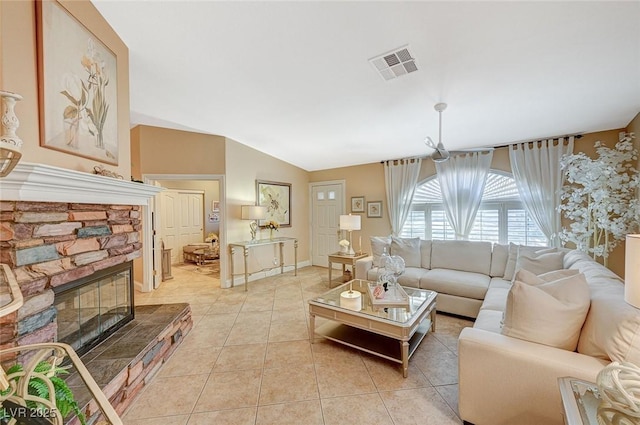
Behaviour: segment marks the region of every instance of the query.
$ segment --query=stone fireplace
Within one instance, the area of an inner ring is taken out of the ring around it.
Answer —
[[[61,320],[66,324],[69,316],[56,308],[56,294],[62,294],[77,282],[92,281],[94,277],[100,277],[110,268],[131,262],[141,256],[141,209],[160,189],[153,186],[38,164],[20,163],[0,184],[0,262],[8,264],[14,273],[24,297],[24,305],[17,311],[0,322],[0,349],[35,343],[57,341],[70,337],[69,331],[60,329]],[[118,296],[127,294],[130,311],[132,307],[132,289],[130,284],[130,289],[118,292]],[[97,295],[82,294],[85,301]],[[57,306],[68,308],[69,301]],[[133,284],[132,273],[128,283]]]

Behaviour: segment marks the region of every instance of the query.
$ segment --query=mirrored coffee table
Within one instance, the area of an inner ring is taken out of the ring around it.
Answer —
[[[402,287],[409,298],[407,307],[373,307],[368,294],[368,281],[356,279],[309,300],[311,343],[316,335],[401,364],[404,378],[408,373],[408,361],[429,331],[435,331],[436,319],[436,292],[407,287]],[[342,291],[348,291],[351,287],[362,294],[362,310],[356,311],[340,306]],[[330,320],[315,328],[316,316]]]

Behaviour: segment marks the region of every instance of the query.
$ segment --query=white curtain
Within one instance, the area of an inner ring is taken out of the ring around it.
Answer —
[[[519,194],[526,210],[532,219],[549,240],[552,246],[561,246],[559,235],[561,231],[561,216],[558,210],[560,203],[560,191],[563,184],[564,178],[560,163],[561,156],[573,153],[574,137],[569,137],[566,144],[562,137],[556,141],[550,140],[512,145],[509,150],[511,166]]]
[[[414,195],[421,166],[421,158],[407,159],[392,161],[386,161],[384,165],[387,205],[393,235],[397,236],[401,231],[410,211],[411,203]]]
[[[456,235],[456,239],[467,240],[471,231],[477,212],[481,202],[487,176],[491,163],[493,152],[476,152],[459,155],[452,155],[448,161],[436,163],[436,170],[441,189],[446,216]]]

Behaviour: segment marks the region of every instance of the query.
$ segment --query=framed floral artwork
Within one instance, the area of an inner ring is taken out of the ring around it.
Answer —
[[[266,226],[268,222],[273,221],[277,222],[280,227],[291,227],[291,184],[285,183],[256,180],[256,196],[258,201],[258,205],[265,206],[267,210],[265,219],[258,221],[258,225],[262,227]]]
[[[354,213],[360,213],[365,211],[365,200],[364,196],[358,196],[354,197],[351,197],[351,212]]]
[[[367,217],[372,218],[381,218],[382,216],[382,201],[374,201],[372,202],[367,202]]]
[[[38,77],[40,103],[40,145],[52,149],[118,166],[117,79],[117,55],[87,27],[58,2],[54,0],[37,1]]]

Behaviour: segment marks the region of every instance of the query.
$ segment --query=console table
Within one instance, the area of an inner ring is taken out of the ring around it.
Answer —
[[[292,242],[294,253],[294,275],[297,276],[297,254],[298,242],[297,238],[283,237],[276,237],[278,238],[267,239],[263,239],[252,241],[246,241],[229,243],[232,284],[233,286],[233,276],[240,274],[244,275],[245,291],[248,291],[248,281],[249,275],[255,273],[273,269],[273,267],[266,268],[252,272],[248,272],[248,259],[250,251],[253,248],[271,245],[279,245],[279,266],[282,274],[284,271],[284,261],[283,250],[286,242]],[[234,274],[234,255],[236,247],[243,249],[244,269],[243,273],[238,273]]]

